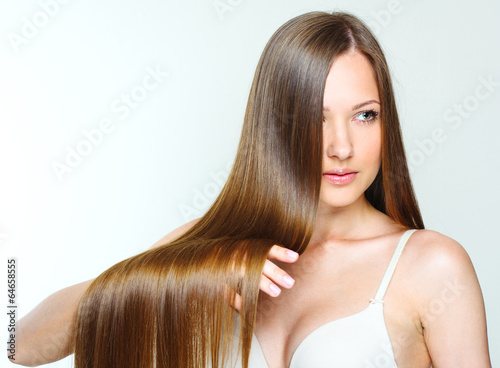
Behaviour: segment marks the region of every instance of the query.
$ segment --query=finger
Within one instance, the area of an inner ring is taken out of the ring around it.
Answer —
[[[271,281],[281,286],[289,289],[294,285],[295,281],[290,275],[278,266],[272,262],[266,259],[263,269],[262,274],[268,278]]]
[[[268,260],[266,260],[264,265],[262,274],[270,280],[270,282],[286,288],[289,289],[294,285],[295,281],[289,274],[272,262]],[[277,292],[276,288],[270,285],[269,284],[270,291]]]
[[[261,278],[259,285],[260,290],[273,297],[277,297],[281,292],[281,289],[267,277],[263,275]]]
[[[237,293],[235,293],[235,296],[234,303],[230,303],[230,297],[232,293],[231,290],[233,289],[226,285],[224,287],[224,299],[229,303],[239,312],[240,312],[242,305],[242,297]]]
[[[278,245],[274,245],[270,250],[268,254],[268,259],[272,259],[284,262],[291,263],[297,261],[299,257],[299,254],[289,249]]]

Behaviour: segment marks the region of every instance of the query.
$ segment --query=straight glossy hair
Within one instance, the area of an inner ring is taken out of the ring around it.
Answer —
[[[311,12],[291,19],[277,30],[267,44],[259,61],[249,96],[241,137],[233,167],[220,194],[206,214],[190,229],[173,241],[120,262],[104,272],[92,283],[82,298],[78,309],[75,361],[75,368],[224,367],[234,357],[233,350],[236,340],[243,367],[247,368],[257,310],[259,287],[263,266],[271,246],[278,244],[302,254],[310,241],[316,220],[322,176],[322,116],[325,81],[334,60],[340,55],[354,50],[364,55],[372,65],[381,98],[382,140],[382,163],[376,179],[364,194],[372,205],[406,227],[420,229],[424,227],[409,175],[388,66],[380,46],[363,22],[348,13]],[[232,305],[237,294],[241,295],[242,307],[237,313]]]

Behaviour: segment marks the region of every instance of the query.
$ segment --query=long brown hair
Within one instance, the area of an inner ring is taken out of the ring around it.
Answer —
[[[237,339],[243,367],[247,367],[256,314],[262,268],[271,247],[276,243],[303,254],[311,238],[316,218],[322,174],[322,109],[325,81],[334,59],[343,53],[354,49],[366,56],[373,67],[381,97],[382,137],[382,163],[378,175],[365,194],[372,205],[406,227],[420,229],[424,227],[409,175],[387,62],[378,43],[366,26],[354,16],[344,13],[311,12],[291,19],[277,30],[268,42],[259,61],[249,96],[240,142],[233,167],[222,191],[209,210],[193,227],[173,241],[120,262],[104,272],[92,283],[82,298],[78,311],[75,368],[223,367],[232,358],[233,344]],[[239,313],[240,324],[235,323],[237,313],[231,305],[237,293],[241,295],[242,307]]]

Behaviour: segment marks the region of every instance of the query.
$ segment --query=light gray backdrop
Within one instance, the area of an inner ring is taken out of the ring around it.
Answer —
[[[0,4],[0,120],[1,124],[0,239],[2,277],[6,278],[7,258],[17,257],[17,317],[21,318],[48,295],[65,287],[94,277],[115,263],[142,251],[183,222],[202,215],[221,188],[236,151],[247,97],[256,64],[266,41],[279,26],[292,17],[311,10],[343,10],[352,12],[368,22],[381,42],[391,65],[411,172],[426,227],[456,239],[465,247],[475,266],[484,294],[489,330],[490,347],[494,365],[500,365],[500,325],[498,211],[499,151],[500,48],[499,1],[452,1],[367,0],[357,1],[253,0],[122,1],[33,0],[18,2],[3,0]],[[53,367],[72,367],[72,357],[48,366]],[[2,311],[0,330],[7,337],[7,315]],[[5,278],[3,286],[2,310],[7,310]]]

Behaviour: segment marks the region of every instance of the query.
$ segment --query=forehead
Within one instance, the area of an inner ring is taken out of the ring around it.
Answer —
[[[358,52],[350,52],[339,56],[333,62],[326,80],[323,105],[325,111],[349,109],[353,106],[362,102],[370,100],[376,100],[380,101],[376,79],[371,65],[367,58]]]

